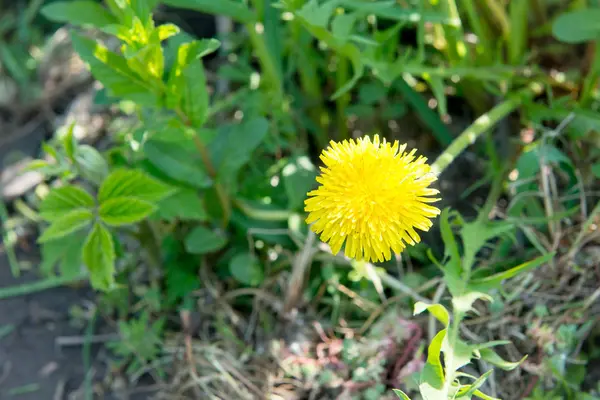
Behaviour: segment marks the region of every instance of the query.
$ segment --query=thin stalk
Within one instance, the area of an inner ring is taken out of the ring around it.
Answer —
[[[309,100],[309,109],[308,113],[316,128],[315,136],[320,147],[325,148],[328,142],[327,129],[327,123],[323,122],[323,117],[326,113],[323,106],[320,84],[316,67],[313,58],[306,53],[310,50],[310,41],[303,40],[303,36],[309,35],[303,29],[301,23],[296,19],[290,22],[293,40],[299,47],[295,52],[298,57],[298,65],[297,65],[300,83],[303,91],[307,96]]]
[[[223,213],[223,228],[228,225],[231,215],[231,203],[229,197],[221,184],[215,181],[214,184],[215,190],[220,202]],[[214,167],[210,158],[207,148],[197,135],[194,135],[193,140],[196,148],[202,159],[204,165],[211,178],[215,179],[217,175],[217,172]],[[189,120],[183,111],[179,109],[175,109],[176,113],[184,123],[184,124],[189,125]]]
[[[8,298],[30,294],[52,288],[63,286],[83,280],[87,278],[87,274],[82,274],[75,277],[67,277],[63,276],[45,279],[40,281],[4,288],[0,288],[0,300]]]
[[[247,23],[246,28],[249,34],[252,45],[256,56],[267,81],[271,86],[279,100],[283,100],[283,84],[275,63],[268,50],[267,45],[264,39],[264,26],[259,21],[252,23]]]
[[[509,63],[512,65],[517,65],[521,63],[526,50],[527,40],[528,42],[528,27],[529,1],[511,1],[509,6],[510,20],[510,24],[509,39],[507,43]]]
[[[14,250],[14,242],[13,238],[9,237],[7,229],[8,223],[8,213],[4,202],[0,197],[0,220],[2,223],[2,238],[4,245],[5,250],[13,277],[20,277],[20,268],[19,263]]]
[[[541,26],[546,24],[548,19],[547,15],[546,4],[544,0],[531,0],[532,4],[533,13],[535,14],[537,21],[536,21],[538,26]]]
[[[593,45],[593,49],[594,53],[593,60],[590,70],[585,78],[583,83],[583,87],[580,99],[580,105],[584,107],[589,106],[593,96],[593,92],[598,82],[598,78],[600,77],[600,41],[596,41]]]
[[[466,13],[469,25],[473,30],[478,39],[478,42],[476,46],[476,59],[480,61],[483,57],[483,62],[476,64],[485,65],[491,65],[493,62],[493,58],[491,54],[492,45],[492,41],[490,38],[489,28],[484,24],[480,14],[479,13],[473,0],[461,0],[462,7]]]
[[[467,147],[475,142],[482,134],[486,132],[498,123],[503,118],[522,104],[524,100],[542,92],[543,86],[537,83],[533,83],[528,87],[519,91],[510,97],[505,101],[479,117],[453,141],[439,157],[435,161],[432,165],[432,172],[438,175],[456,159],[462,152]]]
[[[228,225],[231,215],[231,206],[229,197],[226,192],[224,188],[220,183],[215,181],[214,184],[215,190],[221,206],[223,213],[223,227],[226,227]],[[206,147],[202,142],[198,136],[194,135],[194,143],[197,149],[200,154],[204,164],[205,165],[210,176],[214,179],[217,177],[217,173],[210,159],[210,156]]]
[[[458,311],[454,310],[454,314],[451,325],[447,333],[448,337],[449,349],[456,349],[456,344],[458,340],[459,335],[460,323],[464,317],[462,313]],[[444,382],[444,392],[449,394],[450,387],[454,382],[455,377],[454,376],[454,352],[452,351],[445,355],[445,359],[444,360],[446,372]]]
[[[442,29],[445,33],[445,37],[447,44],[447,51],[449,60],[452,64],[456,64],[466,56],[466,47],[463,38],[463,32],[462,25],[455,0],[448,0],[444,3],[448,19],[455,22],[454,24],[444,24]]]
[[[485,0],[485,3],[492,16],[494,20],[498,26],[504,39],[508,40],[510,33],[510,22],[503,5],[496,0]]]
[[[346,109],[350,101],[350,94],[345,94],[336,98],[336,110],[338,134],[341,139],[349,139],[349,133],[346,121]],[[349,61],[344,57],[338,56],[336,72],[336,88],[340,88],[348,81],[349,69]]]

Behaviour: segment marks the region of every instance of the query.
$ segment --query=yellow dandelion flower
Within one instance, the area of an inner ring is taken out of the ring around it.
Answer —
[[[384,139],[380,142],[379,136],[375,135],[373,141],[368,137],[336,143],[332,141],[320,157],[324,164],[317,181],[321,186],[308,193],[309,198],[305,200],[305,209],[309,214],[306,221],[314,232],[320,235],[321,240],[329,244],[333,253],[337,254],[345,243],[345,256],[359,260],[382,261],[391,259],[391,252],[400,253],[408,244],[413,245],[421,240],[414,228],[427,232],[432,225],[431,219],[439,214],[440,210],[428,204],[440,200],[432,197],[440,192],[428,186],[437,179],[423,156],[415,157],[415,150],[405,153],[406,145],[399,145],[398,140],[391,144]]]

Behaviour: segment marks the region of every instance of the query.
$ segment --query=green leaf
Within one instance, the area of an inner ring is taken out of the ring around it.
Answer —
[[[82,235],[68,235],[68,236],[42,244],[41,248],[42,260],[40,268],[46,275],[54,275],[54,268],[58,263],[58,269],[61,276],[67,278],[75,278],[81,274],[82,260],[82,249],[85,237]]]
[[[207,117],[209,102],[209,98],[203,64],[199,62],[185,67],[181,72],[183,79],[184,85],[178,87],[183,95],[181,101],[181,108],[189,120],[191,126],[198,128],[202,126]]]
[[[75,155],[77,147],[77,143],[76,139],[74,135],[75,121],[73,121],[69,126],[64,136],[60,139],[62,143],[63,147],[68,158],[73,162],[75,161]]]
[[[156,211],[156,206],[149,202],[132,197],[119,197],[108,199],[102,203],[99,209],[99,217],[107,224],[113,226],[119,226],[131,224],[138,222]]]
[[[411,400],[404,392],[398,389],[392,389],[392,390],[400,399],[405,400]]]
[[[140,170],[118,169],[109,175],[102,184],[99,190],[98,197],[99,202],[103,203],[111,199],[123,197],[132,197],[149,202],[156,202],[168,196],[174,192],[174,189],[151,177]]]
[[[468,285],[469,289],[473,291],[486,292],[501,285],[502,281],[514,277],[519,274],[529,271],[551,260],[555,256],[555,251],[526,262],[520,265],[503,272],[499,273],[483,278],[471,280]]]
[[[232,182],[241,168],[250,161],[253,152],[265,138],[268,130],[268,123],[266,119],[262,118],[256,118],[244,123],[235,125],[227,125],[221,128],[219,134],[210,145],[210,151],[214,162],[217,167],[217,175],[226,185]]]
[[[209,98],[202,63],[199,59],[213,52],[219,48],[220,44],[218,40],[212,39],[204,39],[180,44],[177,50],[177,54],[175,62],[169,74],[169,79],[167,83],[167,106],[173,108],[181,110],[185,115],[189,121],[191,126],[198,128],[202,126],[207,117],[208,113]]]
[[[71,35],[74,48],[84,62],[88,63],[93,76],[104,85],[113,96],[122,97],[135,102],[138,104],[152,107],[159,105],[159,99],[154,90],[146,81],[130,68],[125,58],[109,50],[104,46],[92,40],[73,32]]]
[[[600,9],[594,8],[585,8],[565,13],[556,18],[552,27],[552,34],[559,40],[568,43],[580,43],[588,41],[600,39],[600,24],[597,22],[600,21]]]
[[[515,228],[512,222],[501,221],[503,222],[487,222],[478,219],[472,222],[463,224],[461,231],[462,241],[464,246],[463,263],[464,270],[470,271],[475,261],[476,255],[485,244],[489,240],[511,231]]]
[[[474,381],[467,389],[463,394],[462,391],[458,397],[456,398],[465,397],[469,398],[474,395],[475,391],[476,391],[484,384],[486,380],[493,371],[494,370],[489,370],[486,372]]]
[[[74,154],[74,158],[82,177],[99,186],[108,174],[109,169],[107,161],[104,158],[96,149],[88,145],[82,145],[77,147]]]
[[[453,308],[454,310],[462,313],[466,313],[472,310],[472,306],[475,301],[480,299],[492,302],[493,298],[485,293],[477,292],[472,291],[462,295],[453,297],[452,300]]]
[[[230,260],[229,267],[232,276],[240,283],[251,286],[258,286],[263,282],[264,278],[263,270],[255,256],[249,253],[243,253],[235,256]]]
[[[445,208],[440,215],[440,229],[445,248],[444,250],[445,256],[450,258],[446,264],[444,269],[444,273],[452,274],[452,275],[456,280],[462,275],[461,263],[461,259],[457,242],[454,233],[453,233],[449,223],[450,213],[449,208]]]
[[[444,382],[444,373],[441,361],[441,352],[442,344],[448,330],[444,329],[439,332],[436,335],[432,340],[428,348],[428,354],[426,363],[422,371],[419,388],[423,394],[423,386],[430,386],[434,391],[442,389]],[[429,388],[425,387],[425,391],[431,391]],[[439,397],[439,399],[448,397],[445,397]]]
[[[597,163],[592,165],[591,170],[593,174],[596,178],[600,178],[600,163]]]
[[[93,287],[97,289],[106,291],[112,288],[114,284],[115,262],[115,256],[114,243],[110,232],[100,223],[96,223],[94,227],[87,237],[83,250],[83,259],[90,273],[90,280]]]
[[[243,23],[249,23],[255,21],[255,15],[246,5],[240,2],[231,0],[221,0],[217,1],[213,0],[162,0],[163,3],[173,7],[190,9],[208,14],[228,16],[237,21]]]
[[[61,238],[71,233],[84,228],[90,224],[94,216],[92,211],[84,209],[78,209],[72,211],[53,221],[52,223],[43,233],[38,239],[38,243],[43,243]]]
[[[170,38],[171,37],[177,35],[180,31],[179,27],[173,24],[169,23],[165,24],[163,24],[157,27],[157,31],[158,37],[160,41],[163,41]]]
[[[49,194],[42,201],[39,208],[39,213],[42,218],[48,221],[55,221],[71,211],[81,208],[91,208],[95,206],[94,198],[86,191],[76,186],[71,185],[58,188],[51,190]]]
[[[503,359],[499,356],[491,349],[486,348],[479,350],[482,359],[504,370],[509,371],[515,369],[527,358],[526,354],[522,359],[517,362],[510,362]]]
[[[349,59],[353,68],[353,75],[347,82],[337,89],[335,93],[330,97],[332,101],[349,92],[363,75],[365,68],[361,52],[357,46],[351,43],[337,37],[326,28],[336,6],[336,2],[328,2],[321,4],[316,0],[311,0],[305,4],[300,10],[296,12],[296,17],[313,36],[325,43],[339,55]],[[350,20],[343,20],[339,25],[343,27]],[[341,31],[343,28],[336,28]]]
[[[429,304],[422,302],[417,302],[414,306],[414,310],[413,314],[416,315],[421,313],[426,310],[428,311],[446,327],[448,327],[450,318],[449,314],[447,310],[443,305],[439,304]]]
[[[175,63],[170,72],[167,87],[168,91],[167,100],[167,106],[181,110],[185,115],[189,121],[191,126],[198,128],[202,126],[207,117],[209,105],[209,99],[205,75],[203,65],[199,59],[208,54],[215,51],[221,45],[216,39],[204,39],[181,44],[178,48]]]
[[[194,270],[194,264],[188,263],[177,260],[169,264],[166,273],[167,296],[172,302],[185,297],[191,292],[198,289],[200,286],[200,282],[197,271],[197,266]]]
[[[291,160],[283,169],[282,172],[283,181],[287,195],[289,209],[302,209],[307,192],[314,188],[316,185],[316,180],[317,173],[316,169],[307,156],[302,156]]]
[[[201,160],[199,160],[191,142],[187,145],[180,143],[168,142],[156,140],[149,140],[144,145],[143,150],[149,161],[162,172],[169,177],[177,181],[185,183],[200,189],[210,187],[212,183]]]
[[[180,189],[178,192],[162,200],[158,204],[158,209],[155,215],[159,218],[170,221],[175,219],[192,221],[190,220],[203,221],[209,219],[205,209],[205,205],[196,191],[189,189]]]
[[[188,252],[194,254],[204,254],[213,252],[221,249],[227,244],[227,239],[223,234],[215,232],[203,226],[198,226],[189,233],[185,239],[185,247]]]
[[[74,25],[89,25],[100,28],[112,24],[118,23],[117,19],[105,8],[96,2],[87,0],[78,0],[76,1],[59,1],[48,4],[42,7],[40,11],[45,18],[55,22],[68,23]]]

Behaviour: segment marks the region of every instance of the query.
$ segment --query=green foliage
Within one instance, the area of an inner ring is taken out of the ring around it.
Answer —
[[[598,25],[598,18],[600,18],[600,9],[580,9],[560,15],[554,22],[552,27],[552,31],[555,37],[564,42],[569,43],[580,43],[592,40],[596,40],[600,39],[600,28]]]
[[[104,292],[101,303],[120,315],[119,330],[123,340],[110,345],[130,372],[147,367],[160,354],[163,315],[176,308],[195,308],[197,290],[208,288],[211,297],[241,285],[248,294],[273,283],[275,275],[306,264],[302,295],[334,324],[361,325],[387,294],[381,287],[389,267],[351,261],[351,270],[333,266],[343,261],[315,249],[302,215],[306,193],[315,187],[318,170],[316,153],[330,141],[375,131],[407,141],[438,142],[422,152],[443,153],[433,166],[439,174],[470,144],[486,172],[482,185],[492,180],[492,194],[475,219],[468,221],[456,211],[445,209],[437,222],[445,249],[440,261],[424,246],[407,249],[398,265],[410,267],[399,286],[419,300],[433,293],[416,291],[440,276],[450,295],[435,304],[416,302],[413,313],[427,312],[443,326],[428,344],[427,359],[416,386],[424,400],[493,398],[485,394],[491,370],[472,377],[465,370],[477,358],[509,372],[525,360],[505,361],[493,348],[510,342],[471,343],[461,338],[460,327],[480,299],[490,303],[490,310],[503,308],[502,298],[520,295],[514,283],[562,253],[566,237],[542,237],[565,218],[570,232],[576,227],[577,210],[586,215],[586,192],[600,174],[597,131],[599,126],[597,86],[600,68],[598,47],[586,68],[555,71],[544,64],[565,55],[550,36],[566,43],[598,44],[598,9],[575,2],[572,11],[560,13],[538,1],[435,1],[285,0],[277,1],[197,0],[111,0],[101,1],[54,1],[41,8],[45,18],[70,25],[74,49],[103,87],[102,95],[127,114],[121,127],[109,128],[111,147],[105,153],[76,141],[73,126],[43,146],[45,157],[28,166],[54,181],[31,217],[43,220],[40,238],[43,273],[78,278],[84,265],[93,287]],[[582,327],[561,325],[548,349],[544,372],[561,386],[548,396],[575,396],[586,372],[570,359],[575,342],[585,340]],[[230,18],[244,26],[221,39],[198,39],[171,23],[156,25],[153,13],[160,3]],[[351,366],[351,381],[375,383],[358,395],[367,400],[383,397],[386,389],[381,380],[386,360],[369,363],[354,354],[359,339],[345,341],[342,360]],[[2,66],[15,76],[23,73],[11,47],[0,43]],[[488,220],[502,192],[508,194],[507,218]],[[339,288],[345,288],[364,309],[347,307]],[[453,129],[472,116],[474,122],[457,138]],[[204,57],[219,51],[216,74]],[[94,27],[110,40],[98,40],[82,28]],[[560,182],[544,183],[549,171],[555,171]],[[543,133],[525,141],[527,128]],[[217,289],[202,277],[221,278]],[[337,377],[332,372],[318,378],[329,383]],[[531,398],[543,398],[545,391],[537,387]],[[513,241],[519,243],[518,257],[512,258]],[[271,328],[266,317],[254,324]],[[521,132],[524,136],[505,138],[507,132]],[[400,399],[410,399],[403,391],[393,390]],[[504,117],[519,110],[521,119]],[[506,181],[505,170],[518,177]],[[493,251],[495,264],[485,259]],[[465,116],[452,108],[466,108]],[[412,303],[402,298],[402,309]],[[581,172],[589,159],[589,172]]]

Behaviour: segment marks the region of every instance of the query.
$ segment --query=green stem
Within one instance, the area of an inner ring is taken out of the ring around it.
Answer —
[[[584,81],[583,86],[582,93],[580,99],[580,105],[584,107],[589,106],[592,99],[593,92],[597,84],[600,73],[600,41],[596,41],[593,45],[594,56],[592,64],[590,69]]]
[[[247,23],[246,28],[249,34],[254,51],[259,63],[268,83],[272,88],[276,94],[278,101],[283,99],[283,84],[275,63],[268,50],[267,44],[264,39],[264,26],[259,21],[252,23]],[[259,30],[262,28],[263,31]]]
[[[218,181],[213,184],[223,212],[223,228],[228,225],[231,214],[231,202],[224,188]],[[197,150],[201,157],[204,165],[211,178],[215,179],[217,175],[217,172],[214,167],[210,158],[207,148],[197,135],[194,135],[193,140]],[[175,109],[175,111],[182,121],[187,125],[189,125],[189,120],[183,111],[179,109]]]
[[[9,216],[5,205],[3,200],[0,197],[0,220],[2,223],[2,238],[4,245],[5,250],[13,277],[20,277],[20,268],[19,263],[14,250],[14,240],[10,237],[7,229]]]
[[[443,25],[448,46],[448,55],[452,63],[458,63],[466,54],[466,47],[462,39],[463,35],[463,31],[459,13],[455,0],[447,0],[445,3],[446,11],[450,20],[458,22],[455,24],[447,24]]]
[[[491,37],[488,27],[484,24],[480,14],[479,13],[473,0],[462,0],[461,4],[466,13],[470,28],[472,28],[478,39],[478,43],[476,47],[476,55],[477,59],[473,59],[473,61],[482,61],[476,64],[483,65],[491,65],[493,62],[492,49],[493,49]]]
[[[485,5],[486,3],[488,9],[491,13],[493,18],[500,29],[503,38],[508,39],[510,32],[510,22],[502,4],[500,4],[495,0],[485,0]]]
[[[435,161],[432,165],[432,172],[438,175],[456,159],[462,152],[467,147],[475,142],[479,136],[489,130],[503,118],[518,107],[524,100],[542,92],[542,87],[539,83],[534,83],[518,92],[488,112],[479,117],[450,144],[446,149]]]
[[[447,333],[448,337],[448,343],[450,349],[456,349],[456,344],[458,340],[459,336],[460,323],[464,317],[462,312],[454,310],[454,316],[452,320],[452,323]],[[456,371],[454,369],[454,351],[450,351],[445,357],[445,368],[446,370],[444,382],[444,392],[449,394],[450,388],[454,381],[454,376]]]
[[[341,139],[348,139],[350,137],[346,120],[346,108],[350,101],[350,94],[345,94],[336,98],[336,110],[338,134]],[[349,69],[349,62],[345,57],[339,56],[337,57],[336,80],[336,88],[340,88],[348,81]]]
[[[66,276],[68,277],[63,276],[54,278],[45,279],[40,281],[4,288],[0,288],[0,300],[8,298],[30,294],[48,289],[62,286],[83,280],[87,278],[87,274],[82,274],[75,277]]]
[[[291,26],[293,40],[298,46],[296,52],[298,60],[298,71],[300,84],[309,101],[308,105],[309,109],[308,113],[315,126],[316,131],[315,136],[320,148],[326,148],[328,143],[327,126],[327,121],[322,117],[326,116],[323,105],[321,91],[321,87],[317,71],[317,67],[314,62],[314,58],[309,53],[312,49],[310,45],[311,36],[302,28],[302,24],[296,19],[290,22]]]

